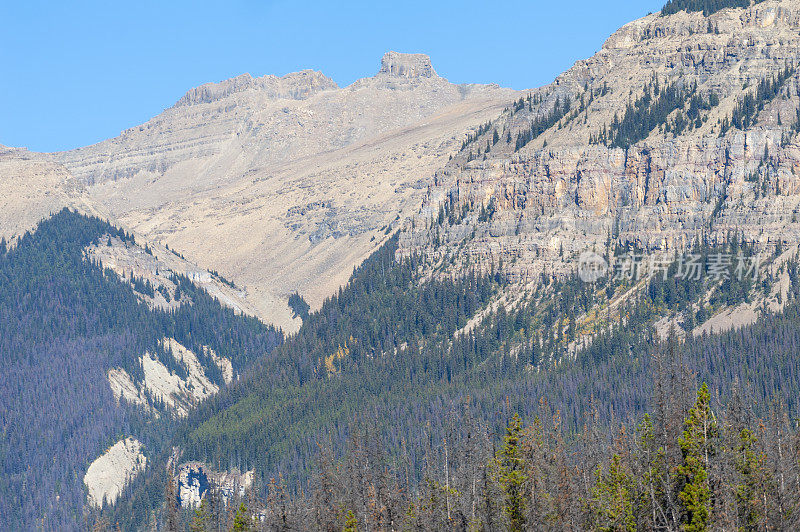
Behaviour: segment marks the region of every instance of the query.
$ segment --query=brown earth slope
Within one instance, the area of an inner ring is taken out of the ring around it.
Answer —
[[[305,71],[278,77],[253,78],[247,75],[193,89],[172,107],[146,123],[96,145],[50,156],[69,169],[86,189],[88,197],[125,226],[151,240],[169,245],[194,262],[217,271],[246,289],[249,299],[263,318],[291,330],[299,324],[291,318],[286,302],[291,291],[300,291],[315,308],[345,282],[354,267],[381,242],[394,224],[417,209],[434,172],[458,151],[467,131],[496,116],[519,94],[496,86],[455,85],[437,75],[426,55],[389,53],[384,56],[379,73],[341,89],[321,73]]]

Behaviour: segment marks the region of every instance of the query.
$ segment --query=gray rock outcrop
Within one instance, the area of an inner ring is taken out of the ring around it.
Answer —
[[[679,250],[703,234],[718,240],[733,232],[750,241],[765,244],[798,242],[800,231],[797,214],[800,209],[800,139],[797,134],[800,82],[797,69],[781,86],[776,97],[768,99],[751,126],[722,130],[738,103],[754,93],[762,80],[775,78],[787,68],[800,67],[800,3],[796,0],[768,0],[744,9],[725,9],[705,18],[701,13],[680,13],[666,17],[655,14],[630,23],[611,36],[595,56],[578,62],[550,85],[531,92],[531,99],[508,110],[437,175],[417,216],[407,226],[402,238],[403,253],[422,251],[436,257],[457,256],[456,265],[502,262],[512,275],[527,280],[543,271],[569,271],[582,251],[604,250],[608,239],[635,243],[647,250]],[[720,100],[676,134],[674,123],[690,109],[688,100],[645,137],[628,147],[615,147],[591,140],[624,116],[627,108],[657,82],[661,86],[697,86],[696,94],[707,99],[714,93]],[[568,97],[572,109],[544,132],[517,150],[516,137]],[[442,225],[436,220],[440,209],[449,213]]]

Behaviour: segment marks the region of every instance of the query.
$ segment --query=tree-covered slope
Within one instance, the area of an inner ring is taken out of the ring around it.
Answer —
[[[272,478],[283,478],[289,491],[312,489],[307,483],[317,474],[320,447],[336,456],[344,450],[354,427],[365,425],[375,432],[389,461],[396,465],[412,493],[422,489],[432,449],[440,449],[465,418],[476,420],[492,434],[516,411],[531,419],[539,412],[543,398],[559,414],[566,431],[579,431],[590,415],[603,428],[620,421],[632,421],[652,407],[653,383],[675,371],[653,364],[660,345],[654,322],[665,316],[680,319],[689,330],[721,310],[759,299],[777,280],[765,270],[760,282],[734,277],[734,263],[728,271],[730,279],[681,279],[673,262],[664,279],[658,276],[640,281],[612,280],[584,283],[578,278],[541,278],[536,287],[497,304],[496,296],[508,286],[500,273],[468,274],[464,278],[422,277],[419,258],[395,261],[396,239],[392,239],[355,272],[349,284],[308,318],[299,333],[263,359],[238,384],[205,403],[189,417],[176,441],[188,460],[202,460],[220,467],[254,468],[258,479],[257,496],[266,496],[265,487]],[[771,399],[781,399],[792,416],[798,412],[800,361],[794,354],[798,328],[797,298],[800,282],[793,259],[779,268],[790,280],[785,313],[723,336],[688,336],[682,348],[684,369],[711,385],[716,406],[726,402],[737,382],[753,400],[754,412],[763,413]],[[115,518],[129,527],[142,520],[141,500],[158,501],[163,484],[141,480],[133,500],[126,500]],[[733,238],[722,247],[699,242],[695,250],[702,258],[724,253],[752,256],[754,250]],[[615,300],[618,311],[595,319],[591,330],[585,318]],[[575,341],[589,333],[593,340],[586,348],[575,349]],[[478,310],[489,308],[484,318],[464,327]],[[140,520],[128,519],[135,507]],[[776,265],[773,255],[765,262]]]
[[[778,400],[767,405],[754,403],[752,396],[736,385],[729,387],[725,406],[718,402],[719,390],[694,378],[695,360],[685,356],[673,341],[652,354],[655,365],[646,384],[652,400],[647,413],[631,418],[600,421],[591,403],[578,428],[567,422],[558,402],[545,395],[523,419],[506,403],[499,407],[501,423],[492,425],[474,416],[470,400],[451,405],[445,413],[443,439],[426,442],[421,482],[413,479],[407,447],[392,455],[393,437],[373,430],[374,418],[364,417],[365,427],[355,427],[341,456],[334,453],[328,441],[322,441],[310,482],[301,491],[291,492],[281,478],[270,481],[264,498],[253,495],[229,505],[238,511],[225,511],[213,486],[198,509],[183,515],[174,508],[170,522],[190,524],[192,530],[209,531],[249,525],[258,530],[653,530],[796,530],[800,524],[800,431],[786,406]]]
[[[84,248],[112,236],[131,243],[132,237],[100,220],[64,210],[19,239],[11,250],[0,245],[0,428],[0,521],[5,529],[70,529],[84,526],[86,497],[83,477],[89,464],[122,435],[133,435],[143,442],[148,453],[157,452],[169,436],[173,422],[165,410],[159,419],[139,408],[116,404],[106,372],[112,368],[124,368],[138,381],[141,377],[140,357],[148,351],[179,373],[187,370],[165,353],[160,341],[167,336],[202,354],[204,345],[230,360],[238,370],[282,341],[280,332],[226,308],[184,278],[176,278],[188,303],[171,312],[152,310],[136,296],[132,285],[89,259]],[[221,375],[209,373],[209,377],[221,384]]]

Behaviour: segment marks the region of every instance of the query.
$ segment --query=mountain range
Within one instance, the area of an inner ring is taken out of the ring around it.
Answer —
[[[4,323],[0,466],[0,520],[12,528],[66,529],[116,524],[125,529],[186,527],[205,503],[217,529],[247,517],[270,528],[521,529],[539,521],[544,529],[676,529],[702,518],[685,501],[693,423],[713,410],[719,462],[706,464],[714,527],[794,528],[800,515],[800,438],[797,427],[800,361],[796,356],[800,257],[800,2],[796,0],[670,0],[664,9],[619,28],[591,58],[578,61],[549,85],[519,92],[494,85],[455,85],[438,75],[427,55],[387,52],[376,74],[342,88],[315,70],[254,78],[248,74],[191,89],[168,110],[112,139],[66,152],[42,153],[0,146],[0,312]],[[526,459],[524,504],[511,499],[512,442],[520,440]],[[600,277],[586,277],[587,259],[601,266]],[[686,275],[687,257],[701,262],[696,276]],[[660,457],[643,463],[650,437]],[[775,494],[757,509],[753,493]],[[533,422],[524,434],[515,412]],[[617,500],[633,492],[650,502]]]
[[[286,301],[291,292],[300,292],[316,308],[345,281],[352,271],[420,201],[427,187],[426,178],[457,152],[464,132],[496,116],[517,94],[497,86],[455,85],[437,75],[426,55],[389,52],[382,58],[379,73],[342,88],[319,72],[303,71],[282,76],[242,76],[192,89],[172,107],[146,123],[96,145],[43,157],[82,191],[81,199],[146,239],[176,248],[188,259],[215,270],[247,289],[248,299],[262,319],[294,331],[300,322],[292,319]]]

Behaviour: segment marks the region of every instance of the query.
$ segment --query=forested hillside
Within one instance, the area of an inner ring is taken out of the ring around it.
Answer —
[[[506,281],[498,272],[471,273],[458,280],[420,278],[419,258],[395,261],[395,237],[357,270],[347,287],[308,318],[300,333],[266,357],[236,386],[204,403],[187,421],[177,441],[188,459],[202,460],[222,467],[255,468],[258,481],[251,497],[275,501],[294,493],[298,523],[310,518],[304,511],[316,511],[315,518],[345,525],[344,507],[369,513],[376,503],[366,494],[383,489],[374,482],[395,483],[403,497],[391,500],[393,516],[422,511],[420,496],[441,499],[446,475],[464,482],[459,458],[450,457],[452,471],[442,465],[444,449],[451,453],[463,438],[480,438],[481,450],[471,467],[483,467],[503,427],[515,411],[529,421],[557,415],[563,451],[590,479],[617,431],[631,432],[644,414],[657,408],[656,394],[672,379],[680,379],[685,393],[670,415],[685,416],[696,381],[709,383],[714,411],[726,408],[734,394],[744,395],[752,417],[769,415],[773,399],[780,402],[788,417],[797,416],[800,391],[800,362],[794,355],[800,332],[797,302],[800,286],[794,257],[781,267],[791,279],[786,312],[721,336],[688,337],[681,343],[673,339],[667,356],[652,323],[664,316],[680,316],[684,323],[700,324],[723,306],[734,306],[759,296],[776,281],[770,273],[759,282],[748,280],[679,279],[672,263],[665,281],[657,275],[644,284],[619,279],[586,284],[578,279],[545,279],[513,305],[498,305],[479,323],[458,332],[475,312],[491,303]],[[319,460],[335,461],[353,447],[363,454],[345,460],[373,460],[362,453],[377,452],[384,462],[370,463],[357,493],[346,478],[333,499],[302,499],[319,488],[320,474],[343,474],[341,468],[323,473]],[[112,519],[128,527],[155,518],[142,501],[161,504],[165,480],[138,481],[133,498],[124,502]],[[608,304],[610,296],[634,293],[619,305],[620,310],[595,326],[592,343],[572,356],[577,335],[588,333],[579,317]],[[732,237],[722,248],[699,242],[694,250],[703,257],[720,253],[751,254],[755,251]],[[502,519],[500,490],[489,482],[481,504],[497,504],[492,519]],[[589,423],[596,427],[590,454],[583,455],[577,439]],[[378,527],[382,518],[357,515],[360,526]],[[431,509],[424,519],[445,519]],[[469,512],[460,516],[462,526],[474,518]],[[318,522],[321,528],[334,529],[330,522]],[[368,440],[360,431],[370,429]]]
[[[34,232],[23,235],[9,251],[5,242],[0,245],[0,406],[0,522],[5,530],[41,527],[48,530],[83,528],[86,524],[86,490],[82,480],[89,463],[123,435],[134,435],[145,444],[146,451],[156,453],[169,438],[174,423],[166,411],[158,419],[146,410],[115,401],[107,376],[109,368],[126,368],[135,379],[142,373],[139,357],[150,351],[177,372],[187,371],[163,352],[162,339],[169,336],[200,353],[206,345],[241,368],[282,341],[280,332],[224,307],[184,278],[176,279],[187,303],[171,313],[150,309],[133,291],[137,283],[125,282],[87,257],[84,248],[112,236],[131,243],[133,237],[101,220],[65,210],[42,222]],[[219,372],[209,377],[221,384]]]
[[[10,247],[0,243],[0,524],[13,529],[93,527],[102,530],[483,530],[794,530],[800,528],[800,155],[799,1],[670,0],[661,12],[624,26],[591,58],[578,62],[552,84],[532,91],[464,135],[460,150],[428,180],[413,172],[391,186],[398,195],[411,175],[425,195],[417,211],[377,209],[378,218],[354,216],[326,194],[341,192],[339,180],[323,192],[306,186],[327,171],[306,157],[276,172],[264,158],[243,183],[251,198],[194,203],[172,218],[173,201],[137,210],[171,224],[154,226],[158,232],[179,224],[188,256],[220,257],[227,274],[246,258],[250,279],[282,279],[299,256],[316,265],[358,250],[358,234],[374,252],[320,308],[318,296],[341,279],[306,275],[302,285],[278,287],[301,328],[291,336],[222,306],[184,277],[168,272],[162,285],[95,262],[101,251],[134,243],[133,237],[101,221],[64,210]],[[89,510],[81,478],[91,460],[127,435],[144,442],[148,464],[112,503]],[[280,228],[305,228],[264,252],[266,239],[242,234],[239,211],[276,207],[292,219]],[[381,74],[433,72],[425,56],[388,55]],[[276,182],[280,191],[302,192],[302,202],[287,209],[270,194]],[[168,162],[175,153],[146,127],[130,133],[165,151]],[[131,181],[115,167],[103,195]],[[129,168],[157,168],[144,151],[132,148],[137,160]],[[384,187],[394,178],[376,165],[368,178]],[[175,352],[192,354],[205,374]],[[222,251],[212,242],[235,242]]]
[[[445,439],[425,449],[422,480],[409,483],[408,456],[388,453],[389,438],[371,429],[353,429],[344,456],[338,457],[322,442],[312,478],[302,491],[290,492],[282,479],[272,480],[263,495],[256,494],[232,503],[227,513],[213,486],[198,509],[181,515],[168,496],[164,520],[178,530],[188,524],[192,530],[511,530],[796,530],[800,523],[800,430],[782,402],[776,401],[759,417],[755,416],[751,396],[732,386],[726,406],[722,407],[711,398],[718,393],[694,379],[673,343],[654,356],[659,366],[651,383],[652,411],[626,423],[601,423],[592,407],[585,412],[583,425],[573,429],[556,406],[544,396],[526,423],[506,405],[502,415],[507,427],[496,431],[472,416],[470,400],[451,406]]]

